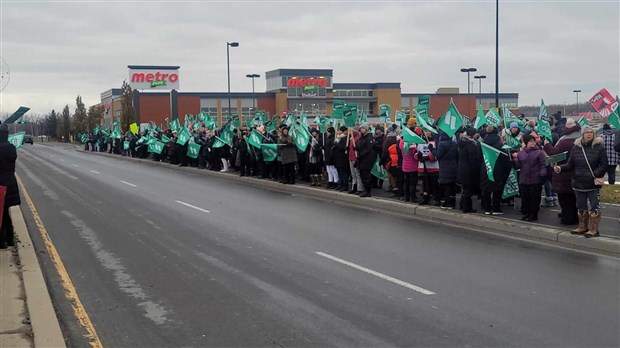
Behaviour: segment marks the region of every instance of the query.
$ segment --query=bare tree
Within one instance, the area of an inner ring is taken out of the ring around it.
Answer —
[[[123,81],[122,89],[123,93],[121,99],[121,108],[122,106],[120,124],[121,128],[121,132],[124,133],[129,130],[129,125],[134,122],[135,118],[135,114],[133,106],[133,91],[130,85],[125,81]]]

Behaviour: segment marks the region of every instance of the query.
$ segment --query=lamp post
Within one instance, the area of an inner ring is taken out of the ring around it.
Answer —
[[[459,70],[462,72],[467,72],[468,80],[468,94],[470,94],[470,74],[471,72],[475,72],[478,70],[475,68],[463,68]]]
[[[577,116],[579,111],[579,106],[578,101],[579,103],[578,94],[583,91],[579,90],[573,90],[574,93],[576,93],[576,100]]]
[[[499,51],[498,47],[499,39],[499,0],[496,0],[496,45],[495,49],[496,53],[495,62],[495,107],[498,108],[499,106]]]
[[[256,108],[255,101],[255,88],[254,79],[260,77],[260,75],[258,74],[247,74],[246,77],[252,79],[252,93],[253,109],[255,113]]]
[[[479,83],[479,97],[481,101],[481,83],[482,79],[486,79],[486,76],[484,75],[478,75],[473,77],[475,78],[473,79],[478,79]]]
[[[231,106],[230,77],[230,73],[229,52],[229,47],[238,47],[240,43],[236,42],[227,42],[227,65],[228,85],[228,115],[232,114],[231,113]]]

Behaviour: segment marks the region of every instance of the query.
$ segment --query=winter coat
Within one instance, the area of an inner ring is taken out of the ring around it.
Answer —
[[[418,165],[418,161],[415,157],[417,150],[417,144],[410,144],[407,154],[405,154],[404,149],[404,141],[402,138],[399,142],[399,147],[402,153],[402,169],[403,173],[410,173],[417,172]]]
[[[439,164],[436,157],[432,154],[431,149],[435,147],[436,143],[435,140],[429,140],[429,142],[425,144],[421,144],[417,145],[417,151],[414,157],[418,162],[418,171],[419,175],[438,175],[439,171]]]
[[[481,189],[488,192],[491,191],[499,191],[503,190],[506,181],[510,173],[511,167],[510,160],[506,152],[501,149],[502,145],[503,145],[497,131],[487,134],[484,140],[484,143],[502,152],[507,155],[500,154],[497,159],[493,172],[494,181],[489,180],[486,168],[483,159],[481,162],[480,173],[481,171]]]
[[[361,135],[359,132],[353,131],[353,140],[355,141],[349,141],[349,146],[348,157],[349,161],[355,161],[357,160],[357,156],[354,145],[353,144],[354,142],[357,143]]]
[[[385,144],[385,136],[386,135],[382,134],[378,136],[373,136],[374,140],[373,149],[374,153],[379,155],[381,157],[384,151],[386,151],[389,146]]]
[[[335,134],[333,133],[326,133],[325,136],[325,145],[324,149],[325,159],[325,165],[334,165],[333,149]]]
[[[385,168],[388,170],[393,167],[401,168],[402,164],[402,163],[403,162],[399,163],[399,152],[398,145],[394,142],[387,150],[388,154],[388,158],[386,162],[385,163]]]
[[[581,137],[579,125],[574,127],[565,128],[565,135],[561,137],[554,146],[550,143],[544,144],[544,151],[550,156],[562,153],[563,152],[567,152],[567,159],[558,163],[558,165],[562,165],[566,163],[571,155],[575,140]],[[553,192],[558,193],[572,193],[573,191],[571,183],[572,173],[568,172],[555,173],[554,171],[552,179],[552,184]]]
[[[310,150],[308,153],[308,162],[312,164],[317,164],[322,165],[323,163],[323,156],[322,151],[323,147],[321,142],[321,138],[315,139],[315,138],[311,136],[310,138],[309,145]]]
[[[529,185],[542,184],[542,183],[547,175],[547,168],[545,162],[545,156],[544,152],[536,147],[532,148],[526,148],[520,151],[519,152],[516,161],[516,166],[520,169],[519,178],[519,184],[524,185]]]
[[[616,165],[619,163],[620,155],[614,148],[614,143],[615,145],[616,138],[620,136],[620,133],[615,131],[609,130],[604,130],[601,135],[603,139],[608,161],[608,165]]]
[[[389,151],[388,151],[391,146],[398,143],[397,139],[395,135],[391,135],[393,136],[387,136],[383,142],[382,151],[380,154],[380,159],[382,164],[385,164],[390,160],[389,155],[390,157]]]
[[[442,131],[440,137],[440,141],[436,148],[431,149],[431,153],[436,157],[439,162],[439,183],[444,184],[453,183],[457,181],[458,151],[457,143],[452,140],[449,136]]]
[[[4,204],[4,208],[21,204],[17,182],[15,176],[15,167],[17,156],[17,154],[15,146],[8,142],[8,130],[0,130],[0,186],[5,186],[7,189]]]
[[[458,151],[457,180],[461,185],[471,187],[477,187],[480,182],[480,166],[482,161],[480,149],[475,140],[463,134],[458,143]]]
[[[278,144],[281,144],[278,148],[281,159],[282,164],[286,164],[293,163],[297,162],[297,149],[295,143],[290,135],[281,135],[278,139]]]
[[[560,166],[561,172],[572,171],[572,184],[573,190],[585,192],[594,190],[601,187],[594,185],[594,177],[601,178],[606,174],[607,168],[607,157],[602,137],[595,137],[591,142],[584,144],[582,136],[575,140],[571,155],[566,164]],[[589,163],[595,176],[593,177],[588,166]],[[588,163],[587,164],[584,155],[584,150],[587,157]]]
[[[349,167],[349,163],[347,149],[347,145],[346,134],[337,138],[333,145],[333,158],[334,164],[338,169],[345,170]]]
[[[355,149],[357,150],[358,166],[359,170],[370,170],[374,164],[377,156],[374,150],[374,141],[373,136],[369,133],[367,133],[361,137],[356,143]]]

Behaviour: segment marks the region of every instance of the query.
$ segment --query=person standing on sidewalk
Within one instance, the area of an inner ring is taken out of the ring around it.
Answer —
[[[472,198],[474,193],[479,191],[478,187],[480,180],[480,168],[482,160],[480,150],[475,138],[477,131],[473,128],[467,128],[465,132],[460,137],[458,144],[457,182],[462,186],[462,193],[460,207],[463,213],[474,213]]]
[[[347,192],[350,194],[361,194],[364,190],[358,164],[358,160],[357,153],[355,149],[355,145],[360,137],[360,132],[354,128],[350,132],[349,141],[348,156],[352,181],[350,190]]]
[[[620,135],[619,135],[618,131],[612,131],[609,124],[605,124],[603,127],[603,131],[601,135],[603,139],[605,148],[607,153],[608,165],[607,171],[608,179],[608,184],[614,185],[616,177],[615,173],[616,171],[616,167],[619,161],[620,155],[614,148],[617,139]]]
[[[361,137],[355,144],[355,148],[357,152],[358,167],[364,190],[359,196],[362,197],[371,197],[371,172],[377,156],[374,150],[375,146],[373,135],[369,131],[369,125],[365,123],[360,126]]]
[[[501,215],[504,213],[500,208],[500,204],[504,187],[507,179],[510,173],[510,161],[508,156],[500,155],[497,159],[493,172],[494,182],[488,178],[484,161],[482,161],[480,170],[482,174],[481,178],[482,200],[481,204],[484,211],[485,215]],[[498,134],[498,129],[493,126],[486,127],[486,135],[484,139],[484,143],[502,152],[503,144]]]
[[[554,166],[554,171],[557,173],[572,171],[572,187],[576,194],[579,222],[579,227],[571,232],[574,234],[585,235],[587,238],[599,236],[598,228],[601,216],[599,197],[599,191],[602,186],[602,180],[595,180],[603,177],[607,170],[607,157],[602,137],[596,137],[593,128],[587,125],[583,127],[581,132],[582,136],[576,140],[569,159],[567,163],[560,166]],[[588,211],[588,200],[590,203],[590,208]]]
[[[573,225],[578,223],[578,218],[575,193],[572,188],[571,183],[571,172],[557,173],[553,172],[552,185],[553,191],[558,195],[558,199],[561,210],[560,215],[560,223],[566,225]],[[558,165],[562,165],[566,163],[571,154],[575,140],[581,137],[580,130],[580,126],[570,117],[565,124],[564,133],[554,145],[546,140],[544,146],[544,151],[550,156],[562,153],[567,152],[566,159],[557,163]]]
[[[458,158],[458,144],[448,134],[441,130],[439,132],[439,142],[436,149],[432,149],[431,152],[437,159],[439,164],[439,171],[438,182],[441,187],[442,196],[440,200],[441,202],[441,208],[449,208],[454,209],[456,206],[456,189]]]
[[[282,174],[280,182],[284,184],[295,184],[295,164],[297,161],[297,149],[295,143],[293,139],[289,134],[289,129],[287,126],[283,126],[278,141],[278,149],[280,153],[282,165]]]
[[[522,210],[523,215],[521,220],[528,221],[537,221],[540,207],[540,199],[542,184],[547,175],[544,152],[538,148],[536,140],[531,135],[527,134],[522,137],[526,147],[519,152],[516,156],[516,166],[520,169],[519,182],[519,189],[522,200]]]
[[[0,186],[5,186],[7,189],[3,207],[2,221],[0,228],[0,249],[5,249],[9,246],[15,245],[12,221],[9,214],[9,207],[21,204],[20,199],[19,191],[15,175],[15,166],[17,155],[15,146],[8,142],[9,133],[8,128],[5,124],[0,124]]]
[[[405,144],[404,139],[399,139],[399,145],[402,155],[403,188],[403,196],[405,202],[417,202],[418,200],[416,193],[417,192],[418,174],[418,160],[416,159],[417,147],[415,143],[411,144],[407,144],[408,148],[405,155]],[[409,128],[419,136],[422,134],[421,128],[412,126]]]

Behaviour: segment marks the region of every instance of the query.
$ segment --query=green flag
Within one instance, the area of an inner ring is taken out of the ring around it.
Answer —
[[[494,127],[498,127],[501,122],[501,118],[500,116],[495,109],[496,108],[490,108],[490,110],[486,113],[485,117],[487,121],[488,124],[494,126]]]
[[[611,113],[608,117],[608,123],[615,129],[620,130],[620,106],[618,106],[615,111]],[[616,101],[620,104],[620,100],[617,95],[616,97]]]
[[[431,124],[429,119],[430,101],[430,96],[428,95],[418,96],[417,106],[416,104],[415,110],[416,116],[416,120],[421,117],[429,124]]]
[[[8,136],[8,142],[10,143],[17,148],[22,148],[25,136],[25,131],[20,131],[22,132],[15,133]]]
[[[343,108],[344,122],[346,127],[355,127],[357,119],[352,110],[347,106]]]
[[[215,137],[216,140],[213,143],[212,148],[221,148],[225,146],[226,144],[222,139],[216,136]]]
[[[439,120],[438,124],[438,128],[442,130],[451,138],[463,124],[462,117],[454,104],[451,99],[449,107],[443,117]]]
[[[253,129],[248,138],[248,143],[253,146],[257,148],[259,148],[261,147],[262,139],[265,137],[257,131],[258,130]]]
[[[407,114],[403,111],[396,111],[395,114],[395,122],[398,124],[406,124],[407,120]]]
[[[263,157],[265,162],[270,162],[276,159],[278,154],[277,144],[262,144],[261,146]]]
[[[82,143],[86,143],[87,139],[88,141],[88,136],[87,138],[86,134],[82,134],[82,135],[80,139],[80,140]]]
[[[483,158],[487,173],[487,175],[490,181],[495,181],[493,173],[497,159],[502,152],[484,143],[481,143],[482,149]]]
[[[129,150],[129,146],[130,142],[128,141],[124,141],[123,144],[123,148],[125,151]]]
[[[172,131],[174,131],[178,132],[180,129],[180,124],[178,119],[175,119],[170,122],[169,121],[169,126]]]
[[[537,130],[540,135],[544,136],[547,140],[551,142],[552,140],[552,135],[550,127],[549,122],[542,119],[538,121]]]
[[[477,130],[485,124],[489,123],[488,122],[484,113],[481,105],[478,106],[477,116],[474,124],[474,128]]]
[[[587,125],[588,125],[588,121],[587,120],[583,115],[577,122],[581,128],[582,128]]]
[[[295,144],[300,151],[305,151],[309,143],[310,139],[310,135],[307,129],[307,127],[297,127],[293,132],[292,136],[295,143]]]
[[[344,117],[344,113],[345,101],[341,100],[337,100],[333,99],[333,105],[332,118],[337,119],[343,119]]]
[[[408,128],[407,127],[403,127],[403,139],[405,143],[426,144],[426,141],[420,137]]]
[[[379,106],[379,115],[380,121],[381,123],[385,123],[388,121],[386,120],[391,120],[391,105],[389,104],[382,104],[380,105]]]
[[[161,154],[164,148],[164,144],[160,142],[155,140],[150,144],[148,146],[148,150],[146,151],[158,154]]]
[[[368,122],[368,114],[362,109],[359,116],[359,124],[363,124]]]
[[[371,173],[373,175],[379,179],[384,181],[387,177],[387,172],[383,165],[380,164],[380,159],[378,155],[377,154],[376,160],[372,168]]]
[[[345,115],[345,121],[346,119],[346,108],[349,108],[351,111],[351,115],[350,117],[354,118],[355,121],[354,122],[355,124],[358,120],[358,104],[354,102],[347,102],[345,105],[345,111],[344,109]],[[352,125],[355,126],[355,125],[356,124]]]
[[[509,128],[510,123],[515,122],[520,126],[518,127],[522,127],[524,126],[524,122],[516,116],[510,111],[508,107],[504,106],[503,108],[504,120],[504,124],[506,128]]]
[[[503,190],[502,199],[506,199],[515,196],[519,194],[519,189],[517,173],[515,169],[513,168],[510,173],[506,183]]]
[[[224,142],[230,146],[232,146],[232,142],[234,137],[234,133],[227,128],[226,128],[221,132],[220,137]]]
[[[195,143],[189,143],[188,145],[187,156],[191,158],[196,159],[198,156],[200,149],[200,145]]]
[[[545,100],[541,99],[541,105],[539,111],[538,121],[542,120],[549,121],[549,119],[546,106],[545,107],[544,101]]]
[[[189,139],[190,139],[191,135],[187,129],[188,128],[182,127],[177,136],[177,144],[184,145],[186,144]]]
[[[166,135],[162,134],[161,136],[161,140],[162,142],[167,144],[168,142],[169,144],[170,140]]]
[[[512,136],[508,131],[505,137],[506,141],[504,145],[503,144],[502,149],[517,149],[521,147],[522,145],[521,141],[520,141]]]

